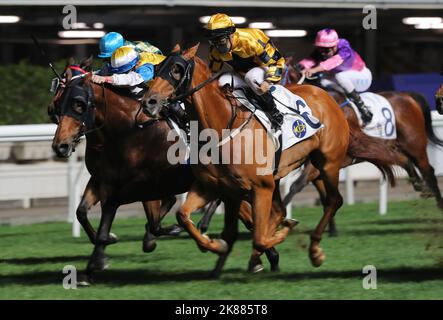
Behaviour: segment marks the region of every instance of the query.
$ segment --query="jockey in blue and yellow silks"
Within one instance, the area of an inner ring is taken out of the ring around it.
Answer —
[[[141,53],[150,53],[160,55],[162,55],[162,51],[148,42],[144,41],[136,41],[132,42],[124,39],[124,38],[120,33],[114,32],[109,32],[104,36],[100,39],[99,46],[100,53],[97,56],[105,61],[104,66],[96,73],[102,76],[106,76],[110,73],[108,69],[110,60],[112,55],[114,51],[123,46],[131,47],[135,49],[136,52]]]
[[[154,53],[143,52],[139,53],[132,46],[122,46],[113,52],[111,58],[111,62],[107,65],[107,69],[110,75],[102,76],[95,73],[92,77],[92,81],[96,83],[108,83],[120,87],[128,87],[135,98],[140,99],[146,90],[148,82],[154,78],[155,74],[155,66],[162,62],[165,58],[165,56]]]
[[[274,127],[280,127],[284,119],[276,107],[272,94],[268,91],[272,85],[280,82],[285,65],[285,60],[267,36],[260,29],[246,28],[236,28],[230,17],[225,14],[218,13],[211,17],[205,27],[206,31],[206,35],[209,40],[210,46],[210,67],[213,72],[219,71],[225,62],[232,66],[234,70],[240,75],[244,76],[244,80],[234,74],[222,75],[219,80],[219,85],[222,86],[235,82],[235,86],[241,86],[245,83],[261,98],[263,107],[269,113]]]

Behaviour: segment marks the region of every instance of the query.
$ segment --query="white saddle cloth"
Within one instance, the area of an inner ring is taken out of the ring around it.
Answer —
[[[271,123],[267,115],[263,111],[258,109],[251,103],[247,99],[242,90],[235,90],[233,94],[242,104],[254,113],[256,117],[263,125],[273,137],[276,151],[279,147],[279,139],[281,134],[282,150],[286,150],[295,144],[307,139],[313,135],[324,126],[318,119],[313,116],[310,108],[304,99],[296,95],[281,85],[272,85],[271,92],[274,98],[277,107],[284,117],[284,121],[281,129],[276,132],[271,131]]]
[[[392,107],[388,100],[382,96],[371,92],[366,92],[361,94],[362,99],[367,107],[372,112],[373,116],[372,120],[362,129],[364,133],[370,136],[389,140],[397,138],[395,115]],[[354,103],[350,101],[350,104],[353,108],[358,118],[361,127],[363,124],[360,113]]]

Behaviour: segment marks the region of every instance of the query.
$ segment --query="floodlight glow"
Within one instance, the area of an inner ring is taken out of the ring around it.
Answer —
[[[244,17],[238,16],[233,16],[235,17],[230,17],[233,23],[236,24],[242,24],[246,22],[248,20]],[[209,20],[211,16],[203,16],[199,18],[199,21],[204,24],[208,23]]]
[[[249,24],[249,28],[266,29],[271,29],[275,28],[274,24],[271,22],[253,22]]]
[[[20,21],[21,19],[20,17],[16,16],[0,15],[0,23],[16,23]]]
[[[443,19],[440,17],[406,17],[408,18],[403,18],[402,21],[405,24],[411,25],[426,24],[432,24],[439,23],[443,22]]]
[[[95,30],[70,30],[68,31],[59,31],[58,34],[60,38],[100,38],[104,36],[105,35],[105,31]]]
[[[265,31],[265,34],[270,37],[303,37],[307,35],[307,31],[305,30],[296,30],[298,29],[292,30],[283,30],[277,29],[275,30],[271,30]]]

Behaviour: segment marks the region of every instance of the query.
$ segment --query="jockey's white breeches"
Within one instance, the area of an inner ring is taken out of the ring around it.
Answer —
[[[340,85],[344,89],[346,93],[350,93],[355,90],[358,92],[363,92],[369,89],[371,85],[372,81],[372,74],[370,70],[366,67],[360,71],[351,70],[339,72],[334,75],[330,77],[325,78],[321,80],[321,86],[327,87],[331,85],[331,81]]]
[[[241,88],[250,87],[257,95],[261,95],[264,93],[260,90],[260,86],[263,82],[265,80],[266,70],[264,67],[256,67],[249,70],[245,75],[243,80],[238,74],[234,73],[226,73],[220,76],[218,81],[220,87],[227,85],[234,85],[234,89],[237,88]]]

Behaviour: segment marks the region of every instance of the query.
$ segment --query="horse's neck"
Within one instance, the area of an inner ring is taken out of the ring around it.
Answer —
[[[192,99],[194,109],[200,125],[202,129],[211,128],[217,130],[220,134],[223,129],[225,129],[230,121],[232,112],[230,105],[230,103],[218,86],[218,82],[217,79],[212,82],[193,94]],[[201,61],[196,61],[196,66],[192,82],[192,87],[195,87],[209,78],[209,74]]]
[[[119,134],[123,131],[127,131],[135,127],[135,118],[138,108],[137,102],[132,100],[132,99],[120,96],[108,89],[95,86],[94,88],[95,102],[95,125],[103,135],[112,134],[110,135]]]

